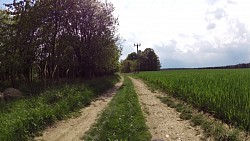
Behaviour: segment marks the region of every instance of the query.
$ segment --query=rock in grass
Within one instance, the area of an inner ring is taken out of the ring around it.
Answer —
[[[0,103],[3,102],[4,102],[4,97],[3,93],[0,93]]]
[[[23,97],[21,92],[17,89],[13,88],[8,88],[4,90],[3,93],[3,100],[6,101],[17,99],[19,99]]]

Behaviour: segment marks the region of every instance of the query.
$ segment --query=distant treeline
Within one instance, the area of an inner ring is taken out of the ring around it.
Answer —
[[[182,70],[197,69],[233,69],[246,68],[250,68],[250,63],[239,63],[241,64],[234,65],[220,66],[213,67],[209,67],[195,68],[165,68],[161,69],[161,71],[168,70]]]
[[[230,69],[245,68],[250,68],[250,63],[242,63],[240,64],[234,65],[220,66],[215,67],[211,67],[197,68],[200,69]]]

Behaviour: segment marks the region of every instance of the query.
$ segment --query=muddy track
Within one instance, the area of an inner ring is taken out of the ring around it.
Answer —
[[[92,102],[90,106],[83,108],[80,112],[80,116],[73,118],[71,118],[67,120],[61,121],[57,123],[43,132],[42,136],[38,137],[35,138],[36,141],[77,141],[81,140],[81,139],[91,126],[96,120],[101,112],[107,105],[111,100],[113,96],[121,86],[123,81],[122,81],[114,85],[116,86],[105,93],[105,94],[98,98],[97,99],[97,100]]]
[[[199,128],[192,127],[188,121],[183,120],[179,118],[180,113],[176,112],[175,109],[168,107],[160,101],[157,97],[159,96],[163,96],[163,93],[157,92],[154,93],[150,91],[144,83],[140,80],[134,79],[135,78],[130,78],[132,81],[134,85],[139,98],[139,100],[146,118],[147,124],[152,135],[152,141],[200,141],[202,137],[203,137],[202,132]]]

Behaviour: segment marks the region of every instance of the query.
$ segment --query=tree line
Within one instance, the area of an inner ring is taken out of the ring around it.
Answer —
[[[223,66],[211,67],[197,68],[200,69],[233,69],[246,68],[250,68],[250,63],[239,63],[241,64],[231,65]]]
[[[138,71],[155,71],[160,70],[161,65],[159,59],[159,58],[156,54],[153,49],[149,48],[146,48],[143,52],[139,51],[138,54],[134,52],[133,52],[130,54],[128,54],[127,58],[121,62],[121,71],[125,73],[133,72]]]
[[[118,19],[113,14],[114,8],[112,4],[107,2],[103,2],[96,0],[24,0],[18,1],[14,0],[12,4],[5,4],[5,9],[0,10],[0,81],[14,81],[17,79],[25,80],[29,82],[35,79],[46,80],[46,79],[55,80],[61,78],[89,78],[111,74],[115,72],[119,69],[119,57],[122,49],[116,44],[119,39],[117,35]]]

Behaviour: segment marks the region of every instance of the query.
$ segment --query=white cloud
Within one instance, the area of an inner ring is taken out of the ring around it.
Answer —
[[[215,28],[216,26],[216,24],[214,23],[209,23],[207,26],[207,30],[210,30]]]
[[[250,58],[248,56],[250,45],[250,34],[249,30],[250,22],[250,3],[246,0],[239,0],[235,1],[231,0],[187,0],[189,1],[178,0],[110,0],[114,5],[116,7],[115,14],[120,16],[119,17],[120,24],[119,31],[122,37],[126,39],[123,50],[124,50],[122,58],[126,57],[129,52],[136,51],[132,44],[139,42],[142,44],[141,49],[142,50],[149,47],[155,50],[159,57],[163,67],[192,67],[211,66],[232,64],[237,63],[250,62]]]

